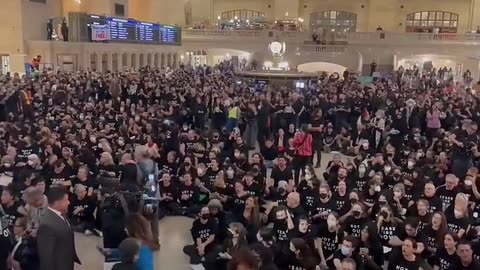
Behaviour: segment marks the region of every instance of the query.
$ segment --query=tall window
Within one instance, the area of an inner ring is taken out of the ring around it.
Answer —
[[[356,30],[357,14],[349,12],[343,11],[329,10],[331,11],[321,11],[315,12],[310,15],[310,25],[312,32],[314,31],[320,35],[325,34],[329,32],[334,32],[337,37],[345,36],[346,32],[355,32]]]
[[[413,13],[407,15],[406,20],[406,32],[432,32],[436,27],[442,33],[456,33],[458,25],[458,14],[453,13],[449,12],[439,11],[422,11]]]
[[[257,11],[244,9],[239,9],[241,10],[235,10],[227,11],[222,13],[221,18],[223,20],[240,20],[244,21],[248,19],[248,20],[263,19],[265,18],[265,13]]]
[[[114,11],[116,16],[119,16],[124,17],[125,15],[125,5],[121,4],[119,4],[115,3],[114,6]]]

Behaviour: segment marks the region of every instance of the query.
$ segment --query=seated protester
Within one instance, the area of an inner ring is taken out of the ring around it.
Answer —
[[[273,179],[269,178],[265,183],[265,199],[269,201],[271,201],[277,204],[278,205],[287,205],[288,188],[288,184],[286,181],[282,181],[278,182],[278,186],[276,187],[275,188]]]
[[[342,167],[344,167],[344,165],[342,161],[341,162],[341,158],[340,154],[336,153],[335,153],[332,160],[328,162],[327,166],[325,170],[326,171],[323,175],[325,180],[333,179],[337,178],[338,170]]]
[[[448,231],[447,222],[445,215],[441,212],[436,212],[432,214],[429,224],[421,231],[426,237],[427,241],[427,245],[426,247],[429,253],[434,255],[441,246],[442,248],[445,233]]]
[[[229,165],[227,161],[225,165],[227,166],[224,166],[225,172],[225,179],[226,183],[233,185],[236,179],[236,176],[238,176],[236,173],[236,168],[234,165],[230,164]]]
[[[303,217],[299,217],[298,222],[295,227],[294,230],[290,231],[290,234],[289,239],[298,238],[304,239],[311,253],[313,254],[317,253],[315,247],[315,236],[311,229],[311,224],[310,226],[308,217],[304,216]]]
[[[229,198],[235,193],[234,188],[232,184],[227,184],[225,181],[225,173],[221,170],[216,176],[213,188],[213,190],[210,194],[210,199],[218,199],[223,204],[227,203]]]
[[[178,176],[183,176],[185,173],[189,173],[191,175],[196,175],[197,171],[197,170],[194,166],[194,162],[192,162],[192,160],[190,156],[188,156],[184,158],[183,164],[179,167],[178,172]],[[175,165],[174,161],[171,165],[173,166],[164,166],[161,170],[161,171],[166,172],[175,177],[177,176],[176,172],[174,170]],[[173,151],[171,155],[173,155]]]
[[[192,178],[189,174],[185,174],[183,183],[181,183],[178,189],[178,194],[179,198],[178,201],[180,205],[181,209],[181,215],[189,216],[190,217],[194,217],[196,212],[197,214],[199,207],[197,204],[199,199],[200,191],[198,187],[192,182]]]
[[[309,172],[306,175],[306,179],[300,183],[297,187],[297,191],[300,195],[300,199],[302,207],[307,211],[308,216],[312,216],[314,211],[316,211],[315,207],[318,202],[319,198],[319,192],[320,182],[316,176],[311,176]]]
[[[459,258],[456,262],[447,269],[449,270],[479,270],[480,268],[480,264],[476,259],[475,261],[473,257],[472,242],[460,241],[459,242],[457,246],[457,254]]]
[[[358,202],[357,202],[352,206],[351,210],[340,219],[340,223],[343,224],[343,229],[347,235],[351,235],[358,238],[361,236],[361,229],[365,223],[370,222],[370,219],[366,216],[366,212],[363,204]]]
[[[188,245],[183,248],[183,252],[190,257],[190,264],[199,264],[202,258],[206,257],[210,252],[215,251],[215,236],[218,231],[218,224],[216,219],[210,218],[210,213],[208,207],[203,207],[199,212],[199,216],[193,223],[191,230],[191,232],[194,243],[193,245]]]
[[[278,148],[275,146],[272,138],[268,138],[265,142],[265,145],[260,148],[261,155],[262,155],[264,159],[265,167],[269,168],[273,168],[273,161],[277,159],[278,155]]]
[[[402,223],[397,220],[394,216],[389,206],[385,205],[380,208],[379,215],[377,216],[376,221],[377,228],[380,241],[386,252],[385,253],[389,252],[391,250],[391,246],[389,242],[394,236],[398,234],[399,231],[402,227]]]
[[[347,216],[345,215],[350,212],[354,204],[360,201],[360,196],[358,191],[350,191],[348,195],[348,199],[346,203],[345,202],[342,208],[338,213],[340,217],[345,217],[341,220],[343,221]]]
[[[96,189],[96,185],[95,180],[91,178],[90,173],[88,167],[84,166],[83,166],[78,169],[77,177],[72,181],[73,186],[80,184],[84,186],[87,190],[87,196],[91,197],[91,195],[92,197],[95,189]]]
[[[262,215],[259,210],[259,204],[257,199],[252,196],[248,196],[245,201],[245,205],[243,213],[239,218],[240,223],[245,227],[246,233],[246,238],[249,243],[254,243],[256,240],[256,235],[261,227],[262,221]]]
[[[342,243],[344,235],[343,231],[340,226],[339,221],[339,216],[334,211],[328,215],[327,219],[327,223],[320,226],[317,233],[315,241],[315,245],[321,260],[321,266],[325,267],[328,265],[333,265],[332,256],[334,251],[338,250],[340,244]]]
[[[458,262],[459,258],[456,251],[457,251],[456,246],[459,240],[455,233],[447,232],[444,236],[442,240],[442,245],[437,249],[435,259],[434,265],[434,269],[439,270],[447,270],[452,267]]]
[[[350,258],[346,258],[342,260],[342,262],[341,266],[342,266],[341,270],[356,270],[357,268],[356,262],[352,259]]]
[[[363,192],[363,196],[365,205],[370,208],[374,205],[377,201],[380,195],[380,193],[382,189],[381,185],[382,183],[382,178],[381,174],[375,174],[370,180],[368,184],[365,188]]]
[[[342,261],[347,258],[351,258],[355,261],[357,265],[361,265],[362,261],[357,250],[358,244],[358,239],[351,235],[346,235],[343,239],[340,249],[334,252],[332,257],[331,264],[327,265],[332,269],[341,270],[342,268]]]
[[[315,205],[314,206],[314,211],[311,213],[313,214],[312,219],[312,223],[319,225],[320,224],[325,224],[329,213],[337,211],[336,210],[336,203],[331,199],[332,195],[330,188],[327,184],[322,184],[319,189],[319,200],[317,200]]]
[[[392,189],[395,185],[403,182],[403,178],[401,170],[401,168],[397,167],[396,167],[392,169],[393,173],[389,175],[387,175],[384,179],[384,187],[390,189]]]
[[[21,204],[15,195],[11,185],[4,188],[1,195],[1,206],[4,212],[3,220],[8,224],[0,224],[3,226],[10,229],[10,232],[13,233],[15,221],[19,218],[23,217]]]
[[[197,169],[196,176],[197,176],[194,181],[195,184],[199,189],[202,195],[206,195],[210,193],[213,188],[213,183],[210,183],[210,180],[206,174],[207,170],[207,166],[203,163],[201,163],[197,165]]]
[[[282,258],[279,262],[280,269],[311,269],[311,265],[316,265],[315,259],[311,253],[309,248],[305,240],[301,238],[292,238],[289,242],[289,249],[285,249]]]
[[[302,216],[306,216],[307,214],[303,207],[300,204],[300,195],[296,192],[292,192],[288,194],[287,199],[287,206],[288,212],[290,215],[293,221],[295,222],[299,221],[297,219]]]
[[[254,163],[253,163],[251,167],[251,173],[252,171],[254,181],[260,185],[262,188],[265,182],[266,170],[266,169],[262,164]],[[254,157],[257,156],[259,155],[254,155]]]
[[[330,186],[332,193],[337,191],[338,189],[338,183],[342,181],[346,183],[348,185],[352,186],[354,185],[346,182],[350,179],[348,179],[348,171],[346,167],[339,167],[336,176],[336,178],[330,178],[328,181],[328,185]]]
[[[196,170],[194,167],[192,162],[191,162],[189,167],[185,170],[185,168],[180,168],[179,170],[177,160],[177,156],[175,151],[171,151],[167,153],[165,160],[161,162],[158,166],[159,170],[163,172],[169,173],[171,176],[176,177],[178,171],[178,176],[182,176],[186,173],[191,173],[192,177],[196,177]],[[186,161],[187,157],[185,157]]]
[[[137,181],[137,174],[138,169],[136,164],[132,157],[132,154],[128,153],[124,153],[126,154],[123,154],[121,159],[120,174],[120,185],[122,189],[123,190],[127,190],[133,192],[135,192],[139,190],[139,185]]]
[[[462,193],[458,193],[455,198],[454,202],[445,210],[445,214],[447,221],[448,229],[453,232],[457,234],[460,239],[464,238],[470,229],[470,221],[468,217],[468,210],[469,212],[468,204],[468,200],[466,195]]]
[[[405,187],[402,183],[398,183],[392,188],[393,190],[393,201],[392,208],[396,210],[394,213],[395,217],[402,219],[406,216],[407,212],[408,204],[408,200],[404,197],[405,193]]]
[[[367,165],[363,162],[358,165],[358,169],[356,173],[355,180],[354,188],[355,188],[362,192],[367,188],[367,184],[369,177],[367,173],[366,174],[367,169]]]
[[[72,202],[69,206],[69,211],[68,215],[73,229],[78,232],[84,233],[87,235],[91,235],[94,231],[95,226],[94,225],[95,218],[94,217],[94,213],[96,206],[96,201],[94,197],[88,196],[88,192],[85,186],[78,184],[74,188],[74,194]]]
[[[170,174],[166,173],[162,173],[162,176],[160,182],[160,200],[159,205],[160,209],[159,209],[162,217],[166,215],[181,215],[182,211],[179,202],[179,198],[180,200],[179,194],[178,185],[172,182]]]
[[[346,203],[349,203],[349,195],[347,191],[347,185],[346,181],[339,181],[337,187],[338,187],[336,192],[334,192],[332,196],[332,199],[335,203],[336,207],[337,208],[333,211],[339,213]]]
[[[98,175],[106,177],[116,178],[120,176],[119,173],[118,167],[114,164],[114,162],[113,158],[111,154],[107,152],[103,152],[100,157],[100,163],[98,167]]]
[[[362,228],[360,240],[358,244],[358,249],[361,260],[362,258],[362,263],[366,264],[364,268],[369,269],[377,269],[381,270],[384,263],[384,251],[377,233],[377,226],[373,223],[368,223]]]
[[[451,174],[447,174],[445,177],[445,185],[437,188],[436,194],[439,196],[443,203],[443,210],[447,209],[447,207],[453,203],[455,199],[455,197],[460,191],[458,187],[458,179],[455,175]]]
[[[247,172],[244,177],[244,187],[246,192],[250,195],[254,197],[258,198],[261,196],[262,192],[262,186],[258,183],[254,181],[254,173],[252,172]]]
[[[284,249],[288,246],[290,231],[294,230],[295,226],[293,220],[285,207],[281,206],[275,209],[275,219],[273,227],[273,233],[276,240],[276,244],[278,245],[280,249]]]
[[[227,264],[238,251],[245,248],[248,248],[248,245],[246,237],[246,233],[245,229],[241,223],[233,222],[228,227],[228,237],[222,242],[220,247],[218,247],[218,253],[212,252],[211,255],[213,255],[205,259],[205,269],[226,269]]]
[[[428,209],[429,213],[432,213],[443,210],[443,203],[441,199],[434,193],[436,193],[435,186],[433,183],[426,183],[424,187],[424,192],[421,197],[421,198],[426,200],[430,203]]]
[[[380,211],[382,207],[386,206],[387,208],[391,209],[392,212],[394,212],[393,216],[397,215],[396,211],[397,209],[393,207],[393,193],[388,190],[383,190],[378,197],[377,201],[374,204],[370,210],[370,216],[372,220],[374,220],[379,216],[381,211]]]
[[[114,265],[113,264],[112,270],[135,270],[136,268],[136,261],[138,260],[140,248],[140,244],[139,244],[137,239],[133,238],[127,238],[122,241],[118,247],[121,259],[121,262]]]
[[[245,203],[246,199],[250,196],[246,190],[243,181],[236,181],[234,186],[235,192],[229,199],[228,205],[229,205],[228,209],[232,214],[233,218],[237,218],[241,216],[243,212],[245,207]]]
[[[403,242],[401,250],[393,251],[390,257],[388,268],[388,270],[404,269],[413,270],[431,270],[432,268],[427,264],[425,262],[416,252],[418,249],[417,242],[412,238],[407,237]]]
[[[419,199],[416,204],[416,205],[412,206],[412,210],[410,214],[408,216],[414,217],[418,219],[419,223],[419,230],[421,231],[429,224],[431,219],[431,215],[428,211],[429,205],[428,201],[427,201],[423,199]]]
[[[270,249],[260,243],[256,243],[252,248],[253,251],[258,255],[260,263],[260,267],[259,270],[276,270],[278,269],[275,263],[274,262],[274,255]]]
[[[209,190],[212,191],[213,191],[213,187],[215,182],[215,179],[218,173],[221,172],[220,165],[220,161],[216,158],[215,158],[211,160],[211,166],[209,166],[206,170],[205,175],[201,178],[205,181],[204,183]]]
[[[73,171],[70,166],[66,165],[64,161],[59,159],[60,160],[55,161],[54,166],[54,170],[52,174],[47,180],[47,186],[62,186],[68,188],[72,187],[72,181],[75,175]]]
[[[420,255],[426,253],[427,243],[427,238],[423,233],[419,231],[419,223],[417,219],[413,218],[408,218],[405,222],[403,228],[399,230],[398,234],[394,236],[390,239],[389,243],[391,247],[398,250],[404,243],[405,239],[413,239],[415,242],[415,246],[414,253]]]
[[[215,237],[216,237],[216,242],[219,243],[223,243],[223,241],[227,238],[228,234],[227,229],[228,229],[228,225],[230,222],[228,215],[224,210],[223,207],[222,203],[217,199],[212,199],[208,202],[207,206],[209,209],[211,218],[216,219],[218,224],[219,229]]]
[[[288,184],[290,180],[293,180],[293,174],[292,169],[288,166],[287,165],[287,160],[284,156],[280,156],[278,159],[278,165],[273,168],[270,176],[274,181],[274,185],[277,186],[280,181],[286,181]]]

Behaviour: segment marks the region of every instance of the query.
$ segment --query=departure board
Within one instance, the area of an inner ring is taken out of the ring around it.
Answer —
[[[108,21],[109,21],[110,39],[110,40],[119,41],[136,41],[135,28],[135,21],[131,20],[115,18],[109,18]]]
[[[89,36],[92,36],[92,31],[98,31],[95,29],[92,30],[92,25],[104,25],[108,26],[107,40],[111,42],[126,42],[150,44],[173,45],[181,45],[181,28],[177,26],[138,21],[134,19],[107,17],[95,15],[88,15],[87,22],[89,31]]]
[[[136,22],[136,40],[140,42],[155,43],[153,42],[157,43],[159,40],[159,25],[145,22]]]
[[[181,29],[177,27],[168,25],[161,25],[159,26],[160,30],[160,43],[166,44],[170,44],[172,45],[181,43]]]

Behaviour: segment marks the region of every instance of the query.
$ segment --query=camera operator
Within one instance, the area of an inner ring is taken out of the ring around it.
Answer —
[[[138,172],[137,166],[130,153],[126,153],[122,155],[121,160],[122,165],[121,167],[121,171],[120,184],[123,190],[136,191],[138,190],[137,177],[137,170]]]
[[[158,184],[158,177],[159,173],[157,164],[150,158],[149,154],[147,149],[143,147],[138,147],[135,150],[135,159],[137,163],[137,183],[142,186],[150,198],[159,199]],[[158,223],[159,219],[158,212],[158,207],[148,208],[148,204],[147,206],[150,217],[148,218],[154,238],[158,241],[159,231]]]
[[[453,133],[448,137],[453,144],[452,148],[452,173],[458,177],[463,178],[469,168],[473,166],[473,158],[479,156],[480,154],[477,147],[479,139],[477,134],[478,126],[476,122],[465,123],[463,129],[457,131]]]

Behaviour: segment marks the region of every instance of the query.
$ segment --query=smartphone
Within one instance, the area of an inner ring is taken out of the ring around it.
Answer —
[[[148,180],[151,181],[149,182],[154,181],[154,175],[152,174],[151,173],[148,177]]]

